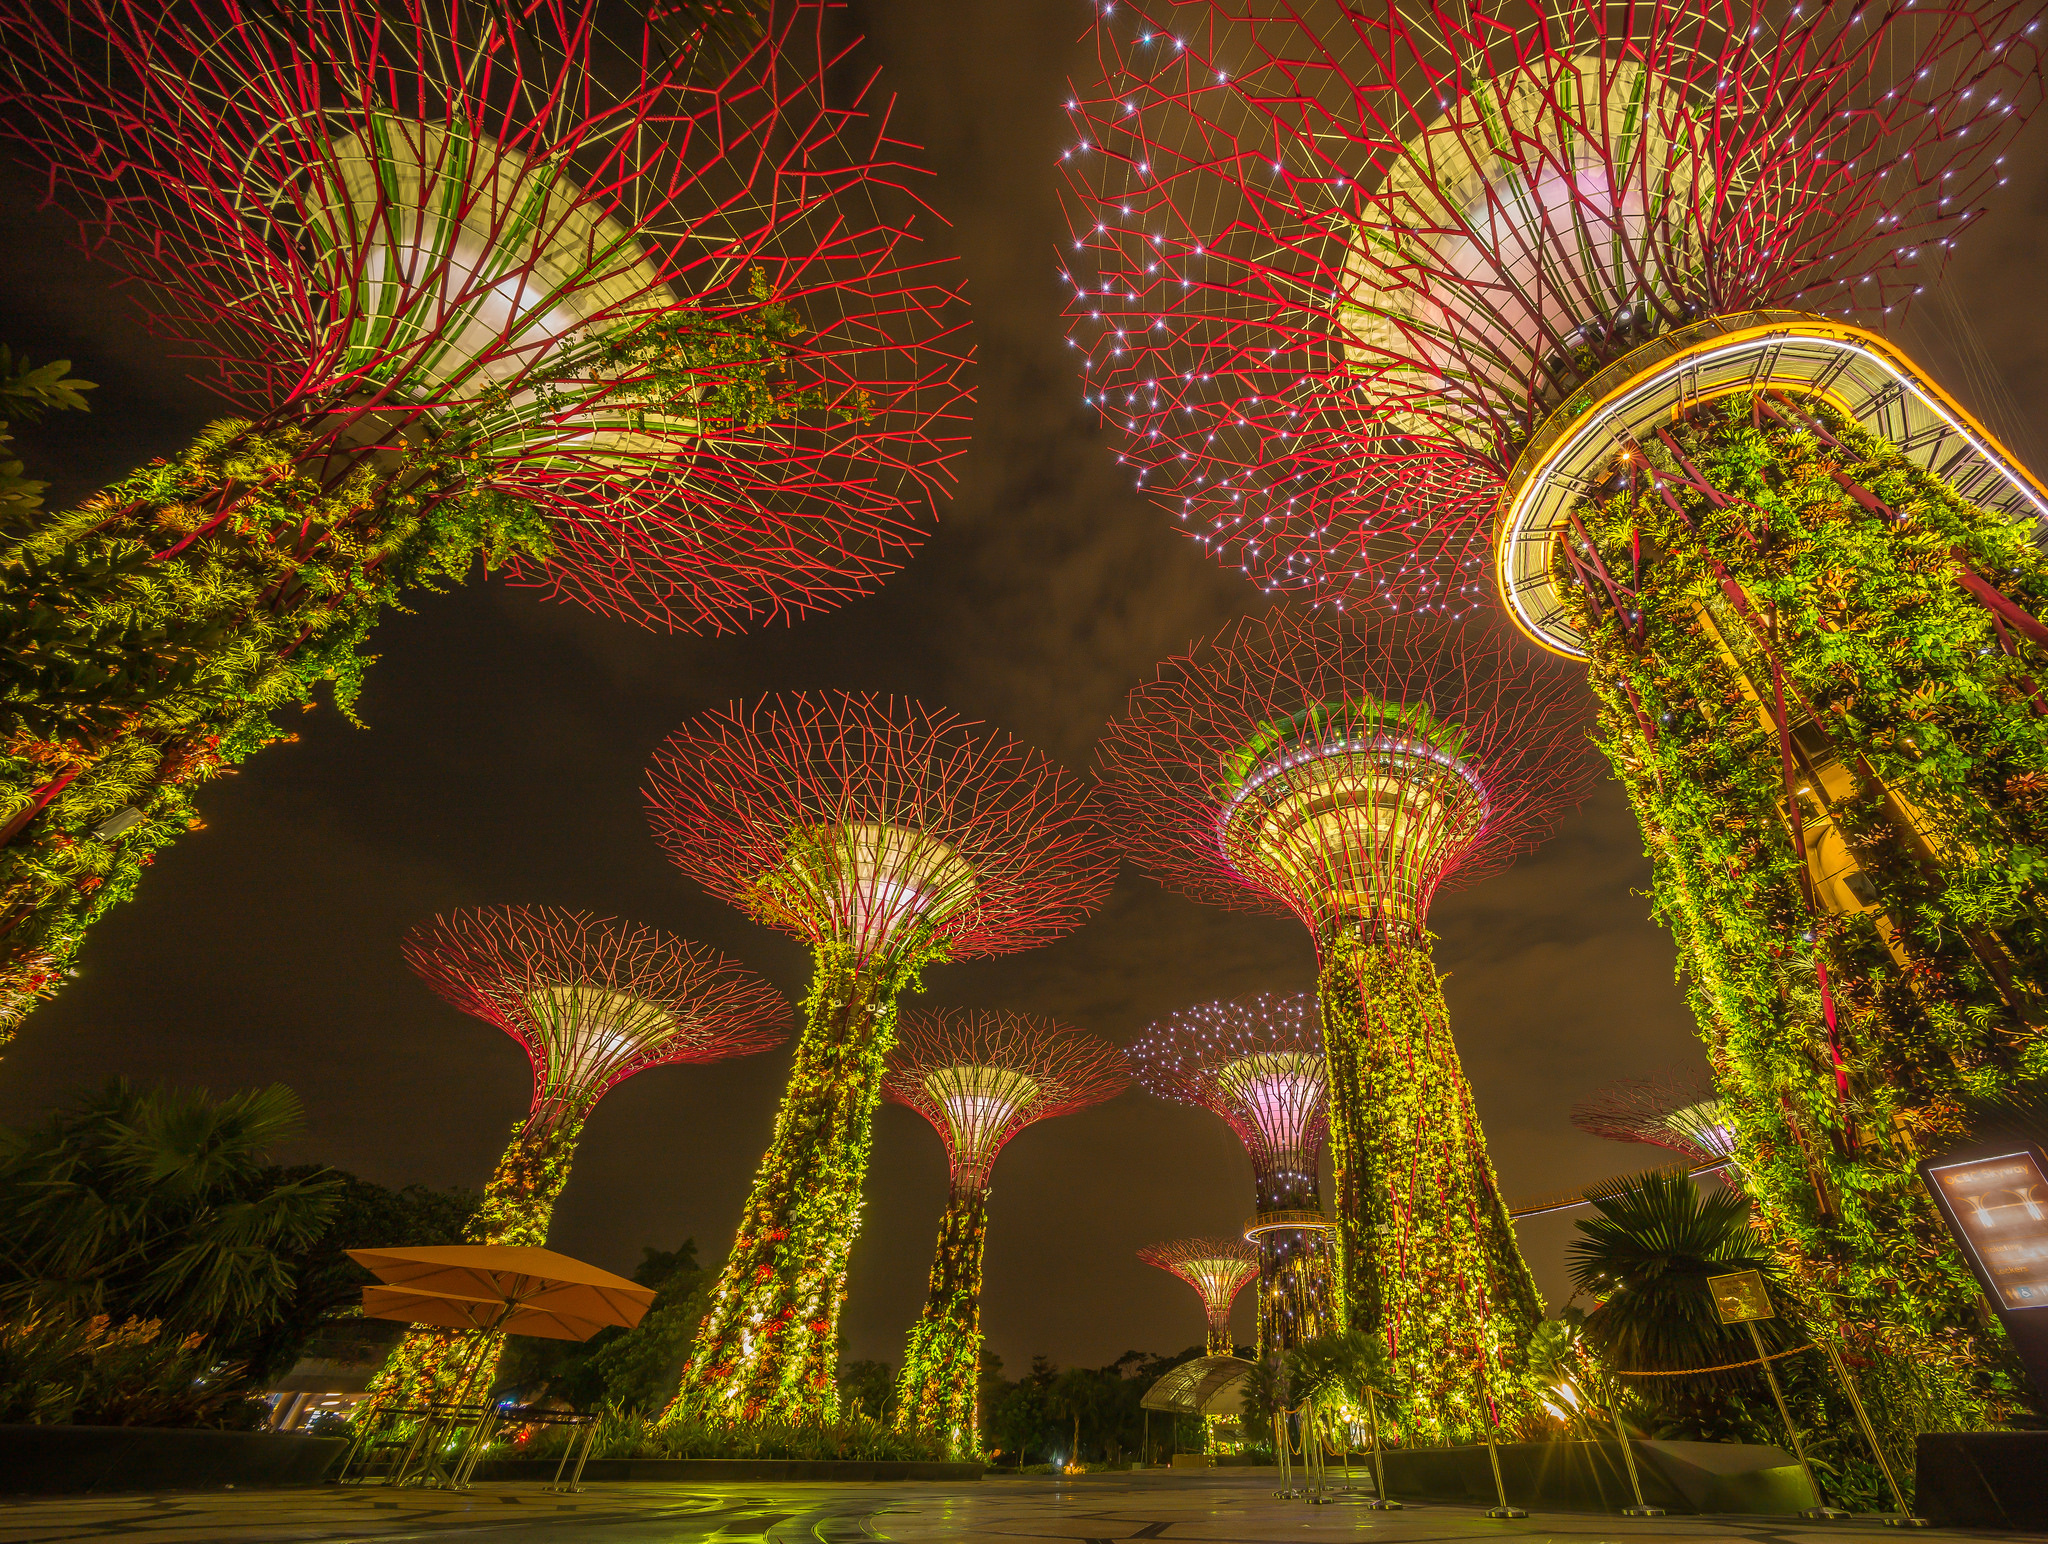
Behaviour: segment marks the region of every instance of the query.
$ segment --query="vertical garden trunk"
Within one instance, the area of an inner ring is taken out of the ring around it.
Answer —
[[[956,1182],[941,1224],[926,1305],[910,1334],[898,1388],[898,1425],[942,1431],[954,1456],[978,1450],[977,1394],[982,1338],[979,1323],[979,1301],[987,1224],[987,1188]]]
[[[2048,868],[2048,655],[2040,647],[2048,577],[2026,531],[1961,501],[1947,485],[1817,402],[1765,392],[1699,407],[1647,450],[1650,474],[1625,468],[1574,512],[1582,537],[1557,563],[1591,658],[1605,751],[1629,794],[1653,862],[1655,911],[1677,940],[1688,991],[1761,1217],[1808,1309],[1837,1317],[1859,1362],[1865,1398],[1909,1471],[1912,1431],[1979,1426],[2005,1415],[2019,1392],[2008,1347],[1916,1173],[1916,1163],[1961,1130],[1962,1103],[2048,1072],[2043,993],[2048,926],[2039,876]]]
[[[837,1410],[837,1338],[849,1253],[857,1234],[864,1179],[885,1059],[895,1036],[894,981],[887,966],[821,950],[790,1077],[769,1148],[753,1182],[742,1221],[667,1417],[806,1420],[830,1418]]]
[[[540,1248],[547,1242],[554,1207],[567,1181],[586,1114],[560,1105],[543,1105],[518,1125],[485,1190],[481,1204],[464,1231],[465,1243]],[[503,1349],[505,1336],[420,1328],[407,1333],[379,1371],[368,1390],[371,1408],[450,1401],[460,1394],[471,1403],[489,1396]]]
[[[1261,1359],[1280,1355],[1304,1339],[1314,1338],[1335,1328],[1332,1316],[1332,1281],[1328,1237],[1321,1228],[1267,1223],[1268,1218],[1290,1215],[1304,1218],[1323,1214],[1318,1177],[1304,1162],[1299,1169],[1282,1169],[1277,1163],[1254,1166],[1256,1207],[1261,1227],[1255,1242],[1259,1255],[1257,1335]]]
[[[377,415],[300,410],[258,424],[232,419],[209,426],[180,458],[151,463],[67,513],[41,518],[29,532],[0,532],[0,605],[13,664],[0,709],[9,728],[0,738],[0,1044],[64,977],[86,931],[108,908],[131,895],[158,850],[200,823],[190,797],[197,785],[288,734],[270,721],[273,709],[311,704],[316,685],[329,681],[338,707],[351,712],[369,659],[360,648],[382,610],[404,587],[436,578],[460,579],[476,551],[546,550],[544,530],[533,511],[463,498],[456,457],[424,448],[402,452],[355,449]]]
[[[1318,986],[1329,1071],[1331,1141],[1339,1199],[1337,1256],[1348,1324],[1383,1337],[1404,1402],[1411,1439],[1475,1438],[1485,1427],[1478,1386],[1482,1359],[1503,1428],[1513,1430],[1534,1408],[1520,1383],[1528,1342],[1542,1316],[1541,1302],[1516,1242],[1449,1026],[1441,986],[1426,948],[1388,937],[1366,938],[1348,927],[1325,940]]]

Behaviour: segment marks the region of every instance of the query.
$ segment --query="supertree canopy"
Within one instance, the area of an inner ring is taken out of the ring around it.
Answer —
[[[1477,1384],[1494,1369],[1516,1376],[1542,1309],[1518,1250],[1451,1032],[1426,920],[1438,888],[1495,872],[1542,838],[1591,786],[1581,697],[1566,666],[1538,655],[1500,623],[1275,614],[1243,620],[1137,689],[1099,747],[1106,815],[1127,856],[1168,885],[1202,901],[1296,914],[1316,940],[1338,1222],[1337,1281],[1350,1327],[1384,1335],[1419,1430],[1478,1430]]]
[[[192,823],[191,786],[282,735],[268,716],[328,683],[345,713],[360,693],[369,629],[402,591],[460,581],[478,558],[560,598],[659,628],[724,631],[802,615],[871,589],[908,555],[964,428],[958,281],[918,245],[909,159],[823,2],[639,8],[619,0],[543,0],[511,7],[474,1],[0,0],[9,45],[0,77],[5,136],[159,335],[233,415],[73,510],[0,529],[0,596],[17,665],[0,691],[0,905],[8,919],[0,986],[15,1013],[56,982],[87,924],[132,889],[151,853]]]
[[[1857,1348],[1869,1401],[1907,1461],[1910,1430],[1969,1428],[2010,1409],[2012,1359],[1915,1169],[1966,1100],[2047,1071],[2048,859],[2048,576],[2033,538],[2048,492],[1918,366],[1877,331],[1927,286],[2007,176],[2007,150],[2042,94],[2039,0],[1630,6],[1559,0],[1467,17],[1438,6],[1339,3],[1317,9],[1178,6],[1168,29],[1120,5],[1098,25],[1105,79],[1085,95],[1073,268],[1091,394],[1124,425],[1125,452],[1208,543],[1273,586],[1460,609],[1479,601],[1486,565],[1517,624],[1551,650],[1588,661],[1607,753],[1637,812],[1747,1184],[1795,1286]],[[1476,479],[1485,496],[1437,498],[1431,479]]]
[[[809,945],[815,968],[789,1085],[709,1314],[699,1331],[671,1414],[800,1418],[829,1414],[836,1406],[837,1329],[885,1060],[896,1034],[896,1000],[930,963],[1027,949],[1075,927],[1109,892],[1116,866],[1090,819],[1081,780],[1011,738],[906,700],[828,693],[792,694],[690,720],[656,752],[647,794],[655,832],[675,863],[706,890]]]
[[[1707,1074],[1679,1069],[1650,1077],[1616,1080],[1576,1106],[1571,1113],[1572,1124],[1587,1134],[1612,1140],[1654,1145],[1676,1153],[1695,1168],[1733,1162],[1736,1139]]]
[[[576,1144],[597,1101],[616,1083],[654,1066],[717,1060],[764,1051],[787,1037],[789,1007],[771,987],[714,951],[658,932],[550,907],[491,907],[436,918],[411,932],[402,948],[407,963],[448,1003],[510,1034],[530,1057],[534,1078],[533,1100],[484,1191],[482,1204],[466,1230],[465,1242],[536,1247],[546,1244],[555,1202],[567,1182]],[[487,1378],[498,1348],[491,1346],[480,1369],[467,1336],[415,1329],[396,1348],[370,1389],[377,1403],[448,1398],[471,1375]]]
[[[1318,1174],[1328,1123],[1327,1073],[1314,993],[1264,994],[1185,1009],[1150,1027],[1124,1050],[1138,1082],[1156,1096],[1209,1110],[1223,1119],[1244,1144],[1254,1166],[1255,1212],[1246,1234],[1259,1250],[1258,1329],[1261,1356],[1279,1356],[1300,1341],[1332,1332],[1338,1324]]]
[[[1225,1237],[1204,1237],[1178,1240],[1148,1246],[1137,1251],[1139,1260],[1173,1274],[1194,1289],[1202,1301],[1206,1324],[1206,1355],[1232,1355],[1233,1347],[1229,1323],[1230,1310],[1239,1291],[1259,1273],[1258,1252],[1245,1240]]]
[[[952,1189],[940,1228],[926,1305],[909,1336],[898,1386],[898,1424],[943,1431],[956,1453],[978,1450],[977,1392],[982,1342],[979,1315],[990,1171],[1002,1145],[1028,1125],[1112,1098],[1129,1084],[1116,1048],[1102,1038],[1023,1013],[953,1011],[910,1014],[888,1058],[883,1090],[929,1120],[947,1146]]]

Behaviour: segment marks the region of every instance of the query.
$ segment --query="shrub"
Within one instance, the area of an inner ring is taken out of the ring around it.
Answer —
[[[104,1315],[83,1318],[56,1311],[32,1312],[0,1325],[0,1423],[245,1428],[258,1426],[266,1412],[263,1402],[250,1396],[242,1367],[220,1364],[195,1334],[180,1338],[163,1334],[160,1321],[133,1319],[116,1322]]]

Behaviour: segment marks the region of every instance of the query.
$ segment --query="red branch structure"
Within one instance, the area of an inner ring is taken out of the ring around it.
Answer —
[[[893,1099],[923,1114],[945,1142],[953,1187],[938,1236],[926,1305],[909,1335],[898,1391],[898,1422],[947,1433],[956,1452],[974,1451],[982,1341],[979,1319],[990,1169],[1004,1144],[1027,1125],[1115,1097],[1129,1082],[1114,1044],[1024,1013],[954,1011],[912,1014],[889,1058],[884,1090]]]
[[[1429,906],[1442,886],[1495,872],[1542,838],[1591,788],[1587,700],[1566,664],[1538,654],[1501,622],[1323,613],[1246,618],[1135,690],[1099,746],[1104,812],[1127,856],[1171,887],[1202,901],[1296,914],[1315,939],[1337,1200],[1339,1290],[1350,1327],[1383,1335],[1411,1397],[1410,1420],[1441,1436],[1482,1431],[1486,1380],[1518,1371],[1541,1312],[1494,1176],[1430,955]]]
[[[405,961],[449,1004],[505,1031],[526,1050],[534,1070],[534,1098],[484,1191],[482,1204],[465,1232],[470,1243],[539,1247],[547,1242],[554,1205],[566,1183],[583,1126],[600,1097],[616,1083],[654,1066],[715,1060],[765,1051],[785,1039],[790,1015],[786,1001],[758,977],[710,949],[657,931],[557,908],[510,906],[455,912],[414,929],[402,945]],[[377,1404],[447,1399],[479,1377],[487,1390],[503,1338],[479,1348],[466,1336],[416,1329],[396,1348],[370,1389]]]
[[[921,248],[912,156],[825,3],[772,0],[754,31],[689,26],[604,0],[543,0],[511,10],[447,0],[299,0],[263,7],[218,0],[7,0],[6,131],[77,225],[81,249],[117,268],[156,332],[242,414],[314,433],[313,462],[335,477],[370,454],[394,458],[460,425],[469,488],[480,483],[551,517],[554,558],[523,575],[566,600],[660,627],[724,631],[816,611],[873,588],[917,544],[946,461],[965,439],[962,306],[953,270]]]
[[[1241,1238],[1205,1237],[1172,1241],[1145,1247],[1137,1252],[1139,1260],[1171,1273],[1192,1287],[1201,1299],[1206,1323],[1206,1355],[1229,1355],[1233,1351],[1228,1318],[1237,1293],[1258,1274],[1257,1252]]]
[[[656,835],[679,869],[714,895],[816,948],[844,949],[862,966],[909,946],[926,958],[956,959],[1021,951],[1068,931],[1105,899],[1115,871],[1083,809],[1085,788],[1071,773],[1004,734],[914,702],[863,694],[789,694],[698,716],[662,745],[650,769],[647,798]]]
[[[1879,324],[1918,293],[2006,176],[2005,150],[2042,95],[2037,0],[1865,0],[1803,5],[1521,0],[1480,13],[1427,0],[1195,0],[1180,5],[1141,0],[1098,9],[1098,78],[1071,91],[1072,141],[1064,156],[1072,242],[1060,253],[1086,398],[1120,439],[1122,461],[1204,548],[1271,590],[1460,613],[1484,598],[1488,525],[1504,478],[1546,417],[1613,359],[1688,323],[1782,307]]]
[[[895,1001],[929,963],[1026,949],[1073,928],[1107,896],[1116,864],[1093,821],[1082,781],[1011,738],[906,700],[828,692],[788,695],[698,716],[660,747],[649,775],[648,801],[655,832],[677,866],[711,893],[811,946],[814,976],[790,1084],[730,1257],[673,1410],[812,1418],[835,1408],[836,1332],[886,1055],[895,1037]]]
[[[1278,612],[1242,620],[1189,654],[1163,663],[1154,680],[1136,689],[1099,747],[1104,810],[1125,854],[1169,887],[1205,903],[1295,914],[1322,940],[1341,927],[1420,940],[1435,893],[1497,873],[1540,842],[1591,789],[1592,768],[1585,741],[1591,706],[1570,669],[1537,654],[1497,622],[1455,626],[1425,618],[1315,617]],[[1315,807],[1321,782],[1334,778],[1344,786],[1326,810]]]
[[[1130,1084],[1117,1047],[1100,1037],[1021,1012],[922,1011],[904,1018],[897,1043],[887,1056],[886,1095],[926,1117],[945,1143],[954,1189],[985,1191],[994,1160],[1005,1143],[1028,1125],[1114,1098]]]
[[[1648,1077],[1616,1080],[1574,1107],[1570,1116],[1573,1125],[1587,1134],[1607,1139],[1658,1146],[1670,1150],[1696,1166],[1733,1160],[1736,1142],[1710,1077],[1703,1071],[1676,1069]]]
[[[1258,1246],[1260,1265],[1259,1336],[1261,1355],[1272,1356],[1336,1327],[1318,1169],[1327,1132],[1327,1073],[1314,993],[1291,994],[1267,993],[1185,1009],[1150,1027],[1124,1051],[1140,1084],[1156,1096],[1209,1110],[1223,1119],[1243,1142],[1254,1166],[1255,1214],[1247,1226],[1247,1239]]]
[[[779,992],[706,946],[672,938],[658,931],[551,907],[515,906],[458,911],[413,930],[402,946],[406,963],[451,1005],[503,1030],[524,1048],[534,1069],[533,1121],[581,1120],[605,1091],[651,1066],[714,1061],[768,1050],[787,1038],[791,1012]]]

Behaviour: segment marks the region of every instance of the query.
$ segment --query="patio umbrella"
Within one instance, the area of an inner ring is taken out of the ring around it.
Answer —
[[[455,1329],[485,1329],[546,1338],[585,1340],[605,1326],[636,1327],[652,1304],[654,1291],[590,1265],[544,1249],[493,1245],[459,1245],[405,1249],[361,1249],[348,1251],[350,1258],[369,1269],[384,1285],[364,1288],[364,1315]]]

